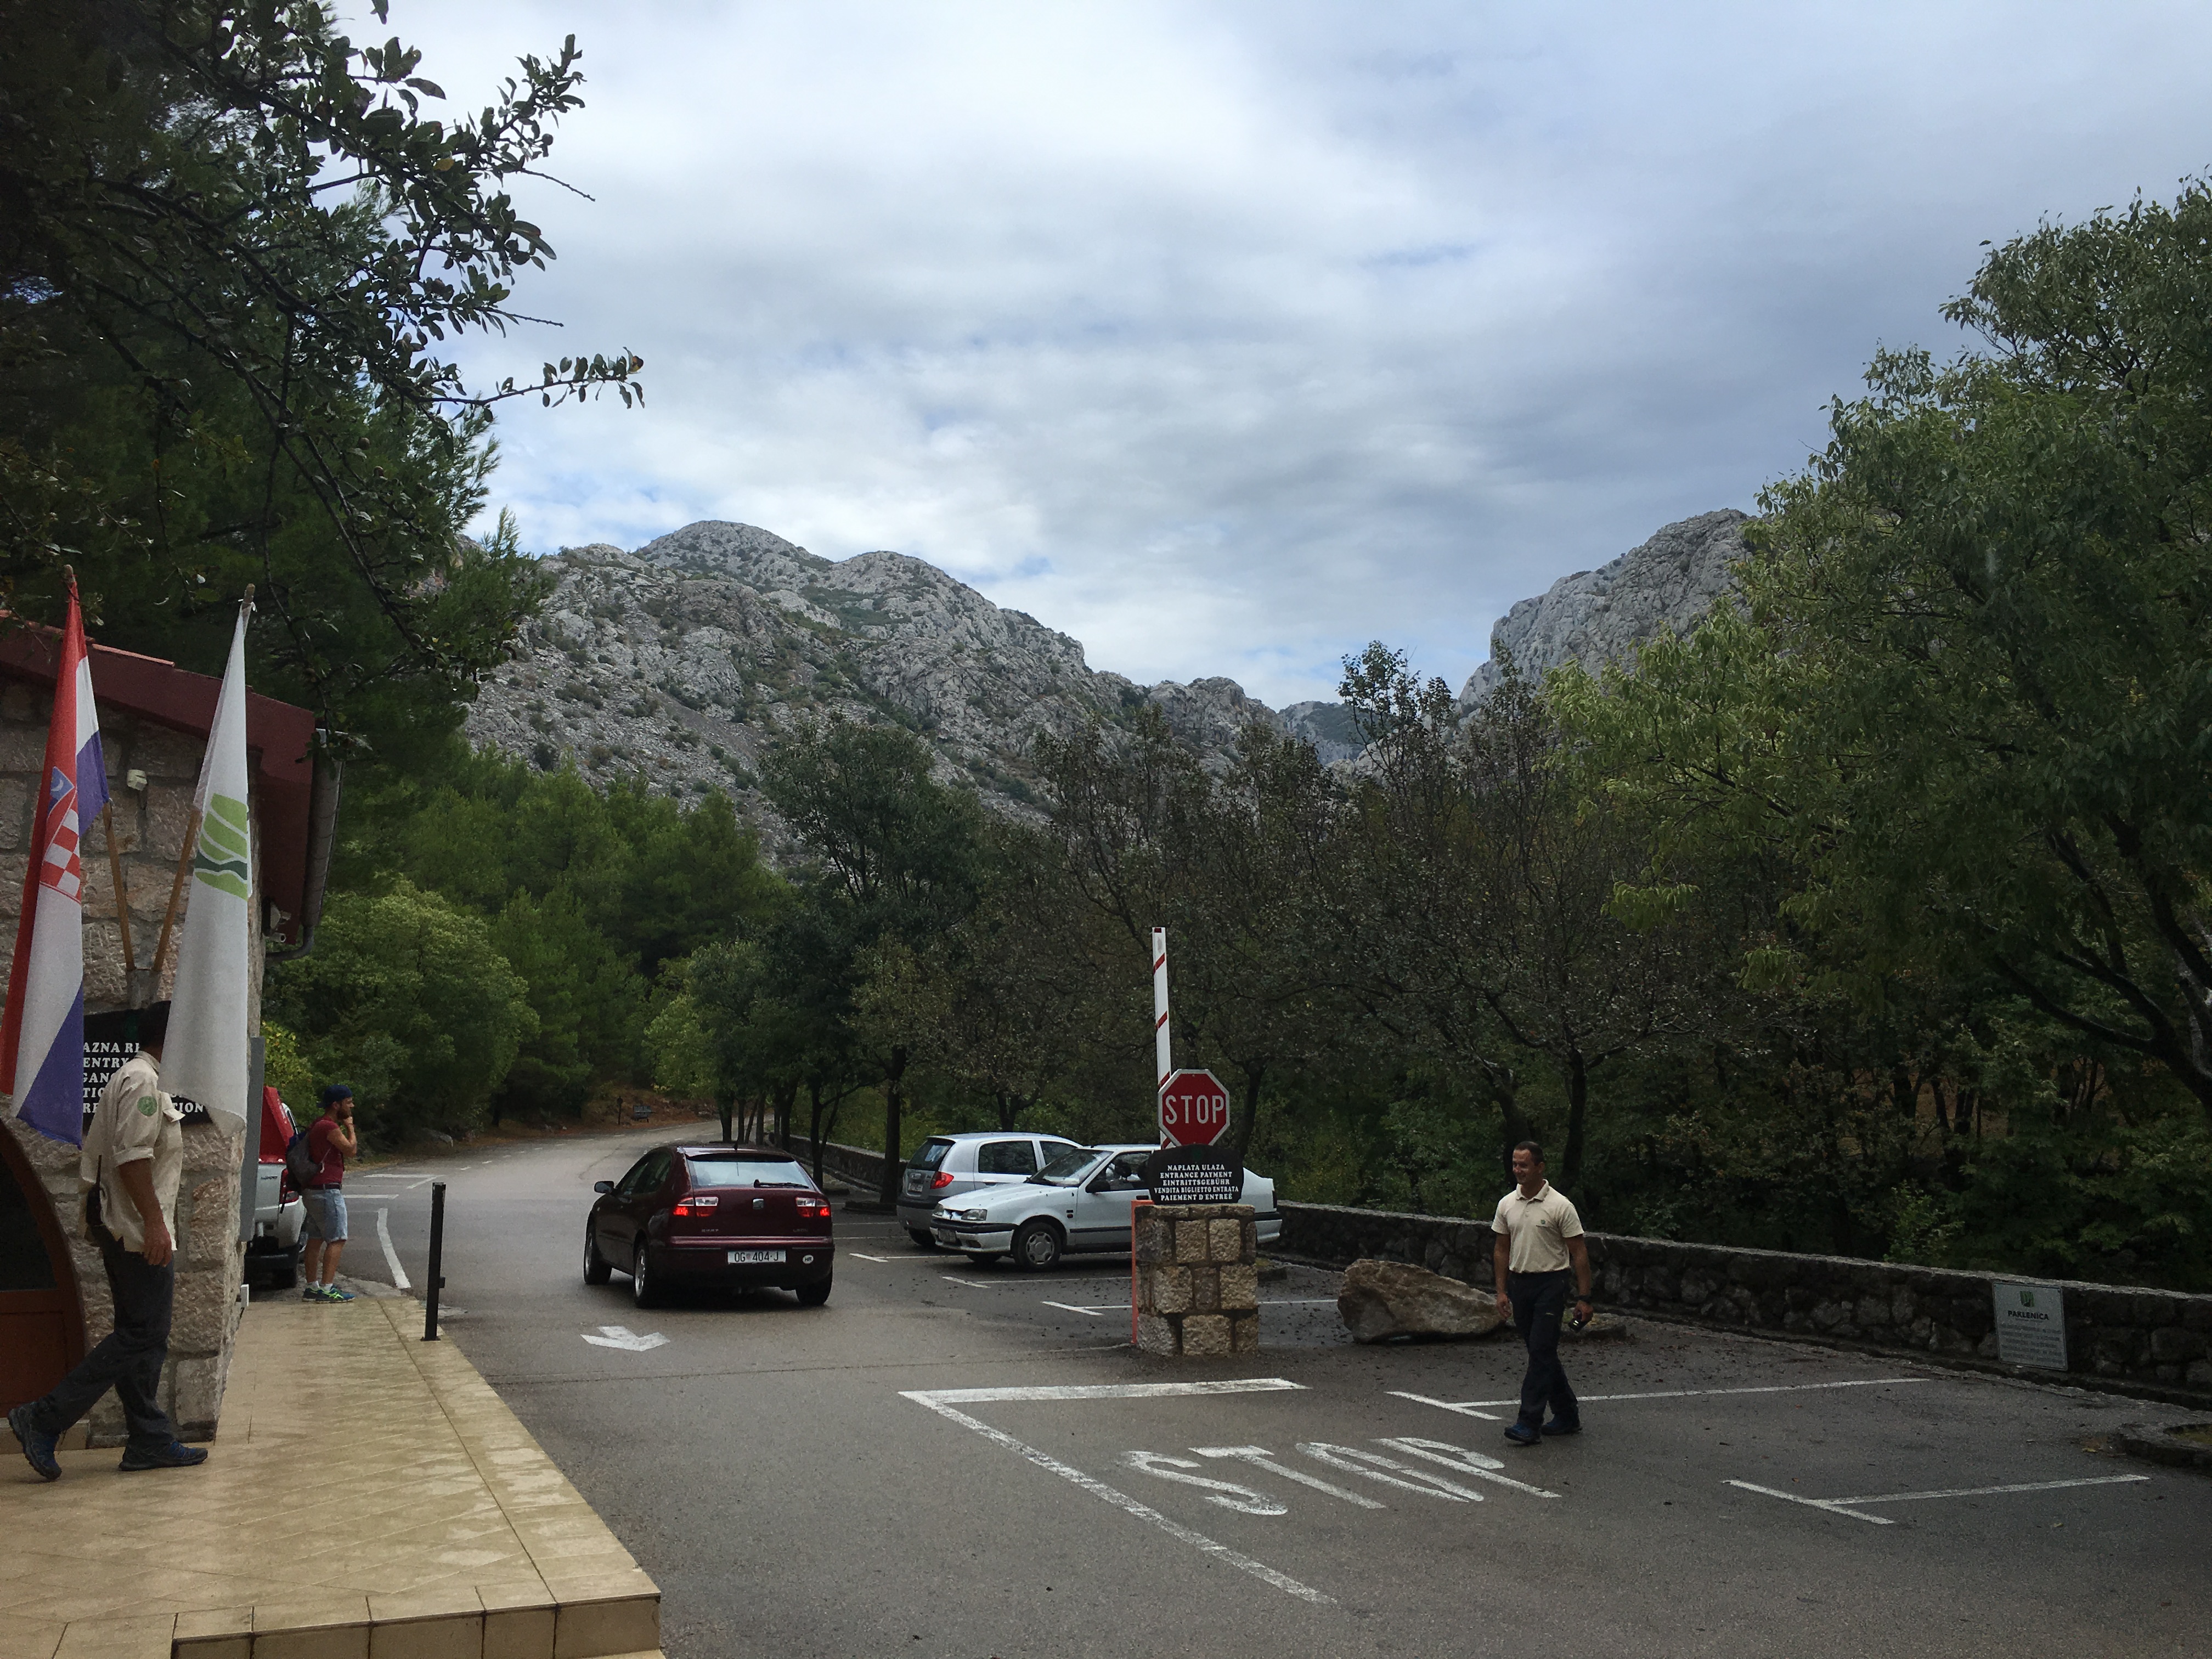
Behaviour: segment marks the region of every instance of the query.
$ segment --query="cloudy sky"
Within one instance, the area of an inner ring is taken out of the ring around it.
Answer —
[[[833,559],[880,547],[913,553],[1085,641],[1092,664],[1146,680],[1227,673],[1273,703],[1332,694],[1340,655],[1380,636],[1458,684],[1505,607],[1692,513],[1753,501],[1822,441],[1826,399],[1850,391],[1877,343],[1957,345],[1936,313],[1994,239],[2154,193],[2212,165],[2212,9],[2197,4],[1726,4],[1240,3],[572,0],[394,0],[391,21],[461,108],[475,107],[515,56],[579,37],[589,106],[562,131],[554,164],[592,203],[543,185],[523,194],[561,256],[519,289],[519,307],[564,323],[467,349],[472,371],[531,374],[544,356],[629,346],[647,359],[647,405],[506,416],[498,491],[536,550],[603,540],[628,547],[704,517],[759,524]]]

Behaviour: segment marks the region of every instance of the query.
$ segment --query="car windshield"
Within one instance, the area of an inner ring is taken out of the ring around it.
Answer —
[[[765,1159],[755,1157],[690,1154],[685,1157],[692,1189],[757,1187],[779,1187],[811,1188],[813,1184],[797,1161],[780,1159]]]
[[[1106,1155],[1095,1149],[1072,1147],[1055,1155],[1038,1174],[1029,1178],[1030,1183],[1066,1186],[1075,1185]]]

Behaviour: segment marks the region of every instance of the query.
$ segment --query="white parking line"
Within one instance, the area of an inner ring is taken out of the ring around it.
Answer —
[[[1012,1402],[1134,1400],[1306,1390],[1305,1386],[1280,1377],[1174,1382],[1023,1386],[905,1392],[902,1396],[928,1406]]]
[[[1926,1376],[1893,1376],[1878,1378],[1801,1384],[1658,1391],[1611,1395],[1589,1395],[1579,1396],[1583,1403],[1618,1402],[1712,1396],[1762,1395],[1929,1382],[1938,1379]],[[1518,1407],[1518,1398],[1460,1402],[1449,1402],[1400,1390],[1388,1390],[1390,1395],[1460,1414],[1493,1421],[1503,1420],[1476,1408],[1486,1407]]]
[[[1046,1299],[1042,1304],[1094,1317],[1100,1317],[1107,1310],[1078,1306]]]
[[[846,1253],[848,1256],[887,1265],[892,1264],[894,1259],[874,1255],[848,1249]]]
[[[985,1289],[996,1288],[992,1285],[957,1277],[950,1274],[940,1275],[945,1281],[975,1289]]]
[[[1098,1316],[1109,1312],[1128,1311],[1130,1304],[1079,1305],[1046,1300],[1041,1304]],[[1260,1302],[1255,1305],[1261,1307],[1328,1304],[1334,1305],[1337,1298],[1289,1298]],[[969,1281],[953,1279],[957,1283],[966,1283]]]
[[[410,1282],[398,1258],[389,1231],[388,1224],[389,1208],[380,1208],[376,1213],[376,1232],[396,1288],[403,1291],[410,1289]]]
[[[2142,1482],[2151,1478],[2142,1474],[2001,1485],[1972,1489],[1947,1489],[1822,1499],[1806,1497],[1739,1480],[1729,1480],[1724,1484],[1878,1525],[1895,1524],[1890,1517],[1866,1514],[1850,1506],[2013,1493]]]
[[[902,1395],[974,1431],[1195,1548],[1305,1601],[1322,1606],[1334,1605],[1334,1599],[1182,1524],[1136,1499],[965,1413],[954,1409],[951,1402],[975,1403],[994,1400],[1140,1398],[1164,1395],[1260,1391],[1301,1387],[1280,1378],[1243,1382],[1069,1386],[1055,1388],[907,1391]]]

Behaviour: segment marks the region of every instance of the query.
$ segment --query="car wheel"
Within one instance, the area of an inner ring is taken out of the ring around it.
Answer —
[[[1015,1234],[1012,1243],[1012,1257],[1019,1267],[1030,1271],[1042,1271],[1054,1267],[1060,1261],[1063,1247],[1061,1237],[1056,1226],[1049,1221],[1038,1218],[1025,1223]]]
[[[602,1285],[608,1283],[611,1272],[611,1264],[604,1258],[598,1247],[594,1229],[587,1220],[583,1256],[583,1279],[587,1285]]]
[[[631,1271],[633,1304],[639,1308],[651,1308],[659,1305],[659,1297],[657,1282],[649,1277],[648,1252],[646,1244],[641,1239],[637,1245]]]
[[[990,1266],[999,1260],[1001,1253],[998,1252],[966,1252],[968,1261],[975,1267],[981,1267]]]
[[[933,1239],[928,1230],[909,1227],[906,1229],[910,1240],[917,1246],[927,1250],[935,1250],[937,1247]]]
[[[831,1292],[832,1280],[826,1278],[817,1283],[798,1287],[797,1295],[801,1306],[819,1307],[825,1304]]]

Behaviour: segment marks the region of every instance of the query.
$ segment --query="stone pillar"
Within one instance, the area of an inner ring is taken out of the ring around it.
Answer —
[[[1252,1206],[1238,1205],[1154,1206],[1138,1209],[1135,1217],[1137,1346],[1146,1352],[1171,1356],[1218,1358],[1255,1352],[1258,1346],[1256,1231]]]

